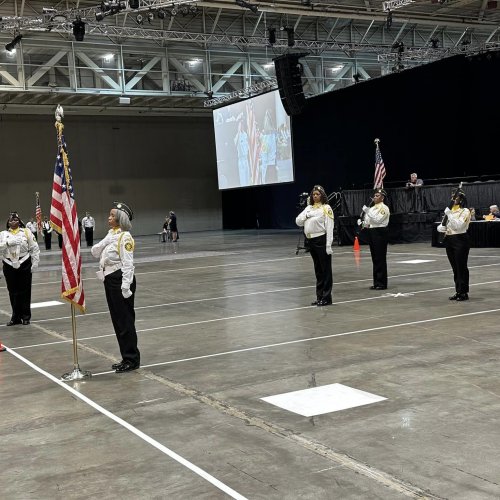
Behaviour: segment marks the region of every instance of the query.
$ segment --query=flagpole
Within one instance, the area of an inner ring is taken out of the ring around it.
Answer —
[[[76,319],[75,308],[73,304],[71,304],[72,338],[73,336],[73,360],[74,366],[72,371],[66,373],[61,376],[61,380],[68,381],[88,379],[92,377],[92,373],[90,371],[82,370],[80,368],[78,358]]]
[[[63,113],[62,107],[58,105],[55,113],[56,123],[58,150],[54,175],[53,190],[50,217],[52,227],[58,228],[63,237],[62,262],[62,288],[61,297],[71,303],[71,312],[73,347],[73,370],[62,375],[61,380],[66,381],[89,379],[92,375],[90,371],[81,370],[78,361],[78,352],[75,303],[84,313],[85,309],[84,293],[81,278],[81,264],[80,243],[77,222],[77,214],[67,150],[63,134],[64,127],[62,123]]]

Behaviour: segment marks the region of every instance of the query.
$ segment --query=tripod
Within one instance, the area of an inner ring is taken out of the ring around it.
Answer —
[[[302,230],[299,234],[296,250],[295,254],[298,255],[300,250],[304,250],[306,253],[310,251],[309,248],[308,242]],[[303,246],[301,246],[301,241],[303,238]]]

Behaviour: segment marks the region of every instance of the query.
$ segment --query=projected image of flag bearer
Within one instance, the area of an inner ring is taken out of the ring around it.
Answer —
[[[237,150],[238,162],[239,181],[241,186],[246,186],[250,185],[250,177],[249,154],[249,142],[248,135],[244,128],[243,122],[240,120],[238,123],[238,130],[236,135],[234,138],[234,142]]]

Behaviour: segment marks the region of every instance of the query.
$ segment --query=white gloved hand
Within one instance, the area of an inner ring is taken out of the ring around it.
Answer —
[[[360,219],[357,220],[357,225],[360,226],[363,224],[363,221]]]
[[[126,299],[132,296],[133,295],[132,291],[128,288],[122,288],[122,296]]]
[[[447,216],[450,212],[451,214],[451,209],[448,207],[446,207],[444,211],[444,212]]]
[[[16,235],[8,235],[6,241],[7,245],[9,246],[13,246],[20,245],[22,242],[22,240],[20,236]]]
[[[368,208],[365,204],[362,208],[362,211],[366,213],[368,212],[369,208],[369,206]]]
[[[331,246],[327,246],[326,249],[327,256],[328,255],[332,255],[333,251]]]
[[[446,227],[441,224],[439,224],[437,228],[437,231],[443,233],[447,232],[446,231]]]
[[[38,268],[38,264],[34,265],[32,265],[31,268],[31,273],[32,273],[36,272]]]
[[[306,218],[308,218],[312,217],[312,210],[313,210],[311,206],[308,206],[306,210]]]

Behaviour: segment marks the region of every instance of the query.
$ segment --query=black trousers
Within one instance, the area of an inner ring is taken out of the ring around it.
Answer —
[[[326,254],[326,234],[315,238],[307,239],[311,256],[313,260],[316,279],[316,294],[317,300],[325,300],[330,301],[332,298],[332,286],[333,282],[332,273],[332,262],[331,255]]]
[[[122,271],[118,270],[113,273],[105,276],[104,284],[107,301],[113,325],[118,342],[123,361],[129,361],[135,364],[140,364],[140,353],[137,346],[137,335],[135,325],[135,314],[134,305],[136,285],[136,279],[134,278],[130,288],[133,293],[131,297],[125,299],[122,294],[121,288],[122,280]]]
[[[44,231],[43,236],[44,234],[44,238],[45,246],[46,250],[50,250],[51,248],[52,236],[52,232],[48,233]]]
[[[85,237],[87,245],[87,247],[89,247],[93,246],[93,228],[87,228],[86,226],[85,231]]]
[[[386,226],[381,228],[370,228],[366,229],[371,255],[373,266],[373,286],[387,287],[388,280],[387,273],[387,256],[388,234],[388,229]]]
[[[447,255],[453,271],[455,286],[456,293],[469,293],[469,271],[467,265],[470,246],[469,236],[465,233],[464,234],[452,235],[446,236],[444,240]]]
[[[12,309],[12,313],[11,320],[15,322],[21,322],[21,320],[30,320],[31,316],[31,286],[32,288],[31,258],[26,259],[17,270],[3,262],[3,272],[5,277]]]

